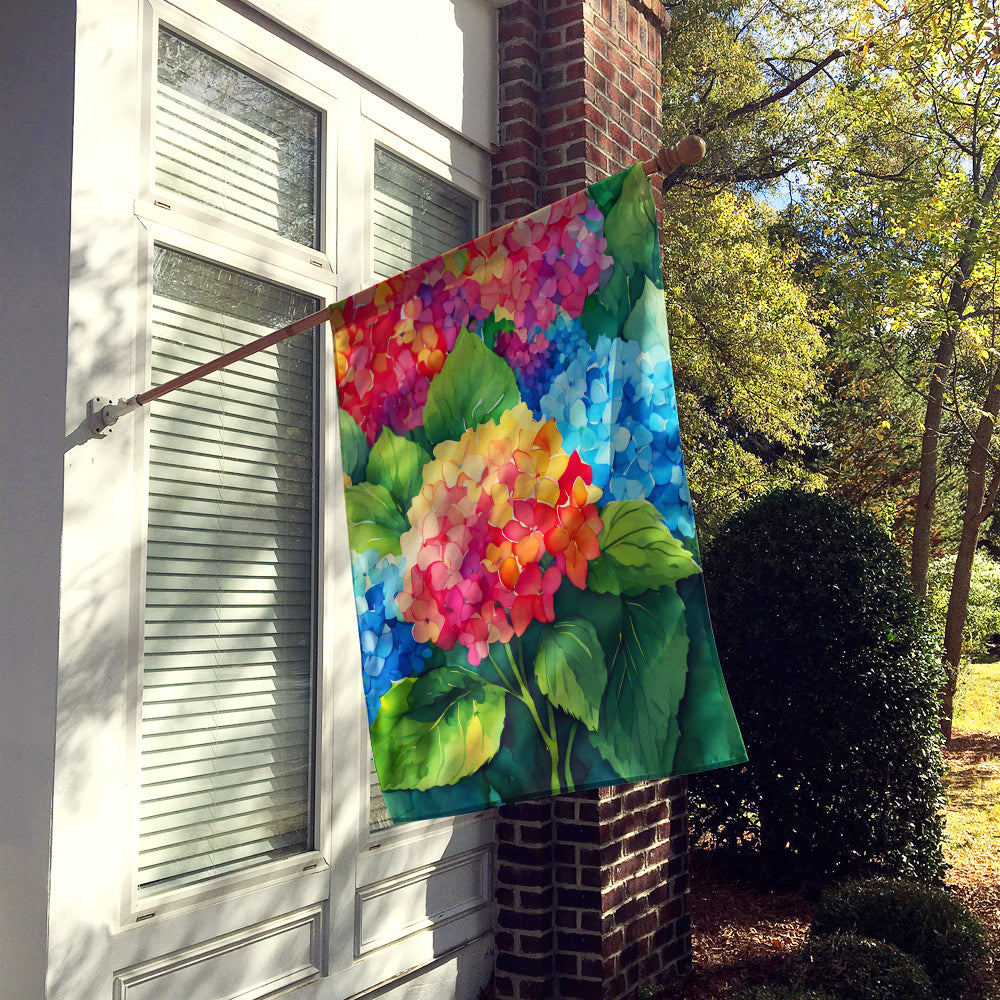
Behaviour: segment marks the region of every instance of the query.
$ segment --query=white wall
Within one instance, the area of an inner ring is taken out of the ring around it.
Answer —
[[[74,6],[62,0],[0,4],[0,190],[4,206],[0,218],[0,621],[0,990],[4,995],[32,1000],[42,996],[45,967],[49,832],[52,800],[59,600],[59,545],[62,517],[70,205],[69,201],[73,100]]]
[[[489,0],[281,0],[249,0],[255,6],[421,111],[487,149],[496,141],[496,77],[483,62],[483,52],[496,53],[496,13]]]
[[[266,924],[276,892],[286,913],[317,911],[315,922],[292,925],[283,939],[314,954],[305,938],[339,907],[350,920],[356,887],[331,870],[224,900],[195,930],[183,913],[139,926],[123,897],[133,834],[130,828],[136,649],[136,511],[141,509],[142,417],[124,417],[107,440],[90,438],[85,403],[93,395],[126,396],[145,387],[145,359],[141,354],[147,230],[135,212],[143,161],[139,140],[145,94],[139,85],[151,0],[18,0],[0,5],[0,187],[5,205],[0,217],[0,528],[0,994],[27,1000],[110,1000],[114,970],[129,969],[124,1000],[160,995],[154,967],[149,987],[141,979],[149,940],[177,954],[194,954],[213,934],[222,942],[250,923]],[[337,100],[353,101],[359,154],[377,127],[396,142],[485,186],[495,117],[494,10],[486,0],[259,1],[268,10],[346,64],[354,81],[371,74],[379,83],[345,91]],[[482,938],[403,987],[401,996],[472,996],[490,969],[488,939]],[[456,920],[411,953],[420,958],[393,968],[376,949],[367,960],[387,978],[462,943]],[[353,967],[309,985],[298,996],[329,1000],[378,979]],[[360,264],[339,273],[346,294],[362,281]],[[466,825],[451,847],[468,855],[477,844]],[[321,879],[330,898],[329,911],[316,910]],[[352,254],[361,243],[360,227],[343,241]],[[338,183],[353,191],[344,176],[358,168],[342,162]],[[266,942],[244,953],[267,955]],[[182,1000],[203,1000],[202,986]],[[410,135],[415,120],[428,136]],[[348,831],[355,845],[367,834]]]

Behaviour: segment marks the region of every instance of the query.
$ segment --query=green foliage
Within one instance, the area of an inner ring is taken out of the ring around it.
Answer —
[[[375,549],[381,558],[386,555],[397,555],[401,554],[400,537],[410,526],[406,517],[399,509],[391,494],[384,486],[363,482],[345,488],[346,511],[348,520],[352,525],[352,543],[360,551]]]
[[[604,224],[604,230],[608,251],[621,264],[627,275],[644,274],[658,284],[661,280],[650,240],[650,234],[656,231],[656,212],[649,188],[641,170],[634,167],[624,177],[622,191],[618,199],[607,213]]]
[[[364,478],[369,452],[369,447],[362,430],[346,411],[338,409],[338,419],[343,470],[348,479],[354,482]]]
[[[717,526],[746,500],[776,486],[806,483],[805,453],[823,375],[824,347],[806,296],[793,269],[795,252],[772,235],[773,212],[749,197],[724,193],[710,196],[679,189],[671,194],[671,207],[664,220],[664,278],[678,408],[690,486],[702,537],[709,538]]]
[[[393,748],[393,753],[385,755],[380,779],[383,789],[410,788],[421,790],[454,783],[473,774],[497,752],[505,719],[505,691],[497,685],[486,683],[471,673],[441,668],[415,678],[407,677],[393,685],[383,698],[380,712],[371,728],[372,740],[381,739]]]
[[[431,447],[445,440],[458,440],[467,429],[495,419],[521,400],[512,370],[477,337],[464,329],[459,335],[440,372],[430,385],[423,413],[423,433]]]
[[[395,434],[388,428],[384,428],[371,450],[367,461],[366,478],[369,483],[382,486],[388,491],[401,514],[408,509],[411,498],[419,492],[422,485],[422,469],[430,460],[431,456],[417,444]]]
[[[867,345],[859,347],[850,334],[839,327],[836,310],[850,306],[841,299],[824,324],[824,336],[829,348],[824,397],[820,402],[812,434],[815,470],[825,480],[825,491],[868,513],[893,536],[902,551],[908,543],[912,527],[912,508],[918,480],[919,444],[924,410],[923,399],[911,392],[884,356]],[[951,495],[950,483],[939,482],[938,503]],[[811,254],[806,243],[807,263],[811,267],[822,256]]]
[[[597,731],[599,723],[599,705],[607,684],[608,674],[604,653],[595,629],[591,623],[582,618],[566,618],[543,629],[534,666],[534,674],[540,690],[553,704],[585,724],[590,731]]]
[[[853,5],[822,0],[761,0],[753,3],[736,0],[709,0],[671,5],[672,26],[665,50],[662,101],[665,134],[678,138],[690,130],[709,138],[709,153],[697,167],[684,173],[686,183],[717,190],[728,183],[763,190],[803,166],[822,128],[823,105],[817,98],[834,75],[842,50],[836,49]],[[806,75],[820,61],[830,68],[826,73]]]
[[[901,5],[880,2],[861,6],[852,33],[862,47],[851,67],[849,86],[829,88],[825,96],[827,132],[819,146],[802,206],[806,215],[825,218],[824,233],[829,235],[827,260],[816,268],[817,277],[840,291],[851,307],[840,310],[841,325],[887,362],[924,406],[920,459],[922,488],[914,506],[912,575],[916,589],[923,594],[929,554],[938,537],[950,542],[960,532],[967,551],[974,548],[981,523],[993,506],[997,480],[988,454],[1000,399],[995,390],[1000,374],[1000,341],[996,324],[1000,233],[1000,69],[993,40],[1000,28],[996,3],[913,0]],[[950,611],[946,654],[951,670],[957,670],[964,602],[959,599]],[[939,508],[936,487],[944,470],[965,480],[958,507]],[[964,593],[966,563],[959,562],[957,594]]]
[[[934,994],[929,976],[919,961],[892,945],[850,934],[834,934],[810,938],[799,957],[792,975],[796,982],[805,987],[825,989],[840,1000],[933,1000]]]
[[[671,533],[659,512],[649,504],[641,501],[611,501],[602,510],[603,526],[599,536],[600,555],[588,565],[588,586],[593,592],[637,596],[648,590],[675,584],[680,580],[698,574],[700,570],[691,555]]]
[[[798,268],[800,250],[768,203],[754,195],[798,182],[829,112],[822,98],[844,55],[838,45],[852,5],[822,0],[743,2],[735,0],[672,5],[672,28],[664,53],[662,102],[664,134],[675,139],[692,130],[707,139],[707,154],[697,166],[679,170],[668,178],[669,196],[663,222],[664,278],[679,411],[691,492],[703,541],[709,539],[722,521],[748,500],[779,486],[823,486],[810,464],[817,400],[823,399],[825,348],[818,332],[824,315],[809,291],[815,280],[811,272]]]
[[[595,745],[616,768],[623,768],[628,761],[639,762],[642,772],[649,775],[670,773],[674,767],[673,756],[679,735],[677,714],[685,687],[686,673],[664,670],[662,664],[687,663],[689,643],[684,614],[685,605],[674,587],[668,586],[658,590],[650,590],[639,596],[622,598],[618,620],[602,639],[606,651],[610,649],[607,686],[601,704],[601,731],[604,737]]]
[[[970,657],[986,653],[991,635],[1000,634],[1000,563],[981,548],[975,553],[965,626],[963,632],[963,656]],[[932,562],[929,569],[927,599],[932,620],[943,633],[955,561],[954,557],[942,557]]]
[[[972,967],[986,955],[986,937],[982,925],[967,907],[943,888],[923,886],[906,880],[894,879],[874,879],[827,888],[815,910],[812,934],[852,933],[892,944],[922,962],[940,997],[960,998]]]
[[[722,845],[745,849],[776,871],[821,877],[854,873],[894,874],[932,880],[942,874],[942,770],[936,693],[941,679],[940,662],[921,602],[914,595],[893,542],[870,518],[829,497],[796,490],[778,490],[740,512],[726,524],[709,549],[706,576],[720,656],[751,761],[745,767],[692,778],[692,816],[696,833],[712,833]]]

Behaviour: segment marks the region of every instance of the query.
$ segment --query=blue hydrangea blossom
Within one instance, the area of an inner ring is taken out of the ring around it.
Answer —
[[[567,451],[576,450],[593,469],[594,483],[605,491],[604,501],[647,499],[662,513],[673,535],[692,538],[696,532],[683,463],[671,365],[667,349],[658,343],[644,352],[638,342],[600,337],[593,349],[585,344],[576,349],[540,400],[541,412],[555,419]]]
[[[397,598],[403,579],[404,565],[388,557],[380,562],[376,550],[369,550],[359,555],[354,553],[352,564],[356,607],[362,658],[362,674],[369,725],[374,721],[382,697],[396,680],[419,673],[425,659],[432,653],[430,647],[414,640],[412,625],[399,619]]]
[[[527,343],[523,342],[516,333],[504,332],[498,338],[495,350],[511,367],[515,375],[522,400],[530,407],[536,419],[546,419],[540,400],[549,390],[553,377],[580,348],[588,346],[586,333],[580,321],[559,309],[554,320],[544,331],[533,330]]]

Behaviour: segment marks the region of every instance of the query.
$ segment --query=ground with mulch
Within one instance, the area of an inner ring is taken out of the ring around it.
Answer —
[[[662,994],[663,1000],[671,996],[687,1000],[724,1000],[745,987],[774,981],[787,957],[807,939],[815,890],[775,891],[755,887],[739,877],[716,851],[696,849],[690,853],[691,883],[690,901],[693,944],[693,970],[685,979]],[[953,860],[945,882],[978,915],[991,935],[991,955],[979,970],[969,992],[969,1000],[1000,1000],[1000,856],[986,854],[978,855],[965,853],[960,861]],[[956,731],[945,755],[952,778],[960,781],[970,768],[1000,767],[1000,737]]]

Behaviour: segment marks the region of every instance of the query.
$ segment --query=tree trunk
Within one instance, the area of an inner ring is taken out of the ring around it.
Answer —
[[[956,339],[955,327],[950,323],[937,348],[932,368],[922,435],[919,471],[919,482],[912,539],[910,577],[915,592],[922,598],[926,596],[927,578],[930,555],[930,543],[937,484],[937,464],[938,446],[944,399],[944,378],[952,363]]]
[[[954,704],[974,559],[982,523],[992,512],[1000,476],[995,469],[991,482],[987,482],[987,474],[991,462],[989,448],[1000,403],[1000,387],[995,374],[984,404],[984,410],[975,432],[969,460],[966,498],[960,539],[950,593],[944,633],[944,660],[946,679],[941,694],[941,725],[943,737],[947,740],[951,737]]]
[[[944,396],[944,379],[953,361],[957,332],[970,298],[969,281],[973,266],[973,253],[986,210],[992,205],[1000,187],[1000,158],[994,164],[986,184],[977,194],[978,204],[966,226],[962,251],[950,289],[946,314],[947,328],[936,350],[931,374],[921,446],[920,475],[912,541],[910,574],[913,587],[918,595],[925,598],[930,554],[930,544],[937,480],[937,455]]]

